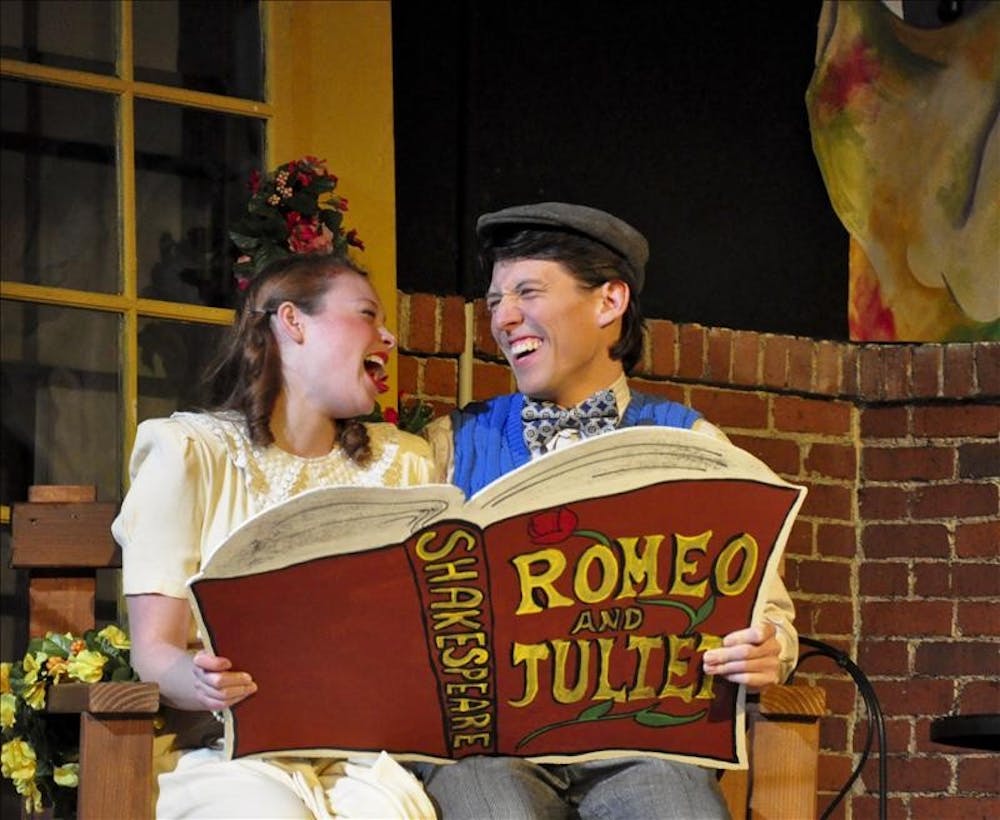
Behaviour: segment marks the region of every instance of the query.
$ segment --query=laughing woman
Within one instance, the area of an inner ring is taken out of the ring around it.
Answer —
[[[185,581],[197,572],[227,535],[252,515],[312,488],[331,485],[402,486],[430,481],[432,467],[426,442],[386,424],[369,425],[349,420],[371,411],[378,393],[385,391],[385,364],[395,340],[385,327],[382,306],[366,275],[343,255],[294,255],[271,265],[252,281],[212,378],[225,396],[218,409],[145,421],[139,428],[130,467],[131,486],[112,531],[123,550],[123,580],[133,644],[131,661],[143,680],[158,682],[163,702],[177,711],[203,714],[232,706],[257,691],[251,674],[199,648],[186,595]],[[374,788],[366,781],[353,793],[342,788],[343,763],[316,760],[226,761],[214,745],[161,757],[157,817],[326,817],[356,803],[359,791],[372,795],[366,816],[434,814],[418,784],[389,759],[379,762],[390,783]]]

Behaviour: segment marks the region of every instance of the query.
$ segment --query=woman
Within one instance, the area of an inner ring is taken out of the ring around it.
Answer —
[[[248,671],[232,669],[228,659],[191,649],[193,626],[185,585],[229,533],[249,517],[306,490],[327,485],[400,486],[430,481],[432,466],[426,442],[386,424],[368,425],[348,420],[371,411],[377,394],[386,390],[385,364],[395,339],[384,326],[384,312],[367,276],[343,255],[295,255],[270,265],[250,283],[233,329],[212,378],[223,381],[224,398],[216,412],[179,413],[140,424],[131,463],[131,486],[112,531],[123,550],[123,587],[127,599],[134,666],[142,679],[159,683],[162,702],[178,710],[204,713],[233,706],[257,690]],[[165,761],[159,783],[158,817],[313,817],[344,810],[358,798],[340,778],[345,766],[327,761],[224,761],[216,748],[202,748]],[[402,785],[376,796],[375,811],[433,815],[433,808],[408,774],[386,757],[374,767]],[[335,780],[342,799],[339,810],[324,794]]]

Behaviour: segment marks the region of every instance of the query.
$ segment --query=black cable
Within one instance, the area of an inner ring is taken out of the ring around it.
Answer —
[[[802,663],[812,657],[823,656],[831,658],[850,675],[865,703],[867,719],[867,731],[865,743],[860,759],[847,780],[821,815],[821,820],[826,820],[847,794],[860,775],[870,755],[874,737],[877,731],[879,745],[878,766],[878,776],[879,816],[880,820],[887,820],[887,794],[888,790],[887,775],[886,742],[884,716],[876,692],[867,677],[857,664],[844,652],[822,641],[799,635],[799,643],[809,647],[813,650],[800,656],[799,660],[788,681],[791,682]]]

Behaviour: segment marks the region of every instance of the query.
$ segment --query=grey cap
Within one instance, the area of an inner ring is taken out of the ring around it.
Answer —
[[[477,236],[481,239],[487,236],[498,227],[521,225],[526,227],[533,226],[550,229],[566,229],[579,233],[604,245],[621,256],[627,261],[634,272],[635,277],[625,277],[636,293],[641,292],[644,282],[644,269],[649,257],[648,243],[643,235],[626,222],[606,212],[586,206],[556,202],[548,202],[515,206],[482,215],[477,220]]]

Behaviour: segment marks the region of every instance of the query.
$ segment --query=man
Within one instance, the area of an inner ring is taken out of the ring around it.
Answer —
[[[444,476],[470,494],[528,460],[616,427],[650,424],[687,428],[723,438],[723,433],[684,405],[631,391],[625,378],[641,357],[643,322],[638,295],[643,285],[648,246],[644,236],[622,220],[590,207],[561,203],[541,203],[509,208],[481,216],[476,225],[483,267],[493,275],[486,295],[493,336],[515,374],[518,392],[468,406],[433,424],[427,433]],[[634,756],[567,765],[543,765],[508,757],[474,757],[442,767],[416,766],[428,790],[447,818],[691,818],[728,816],[712,770],[655,758]],[[756,688],[784,680],[794,664],[798,649],[791,602],[780,580],[766,592],[765,621],[726,636],[722,647],[704,653],[705,672]],[[557,418],[559,409],[571,410],[568,421]]]

